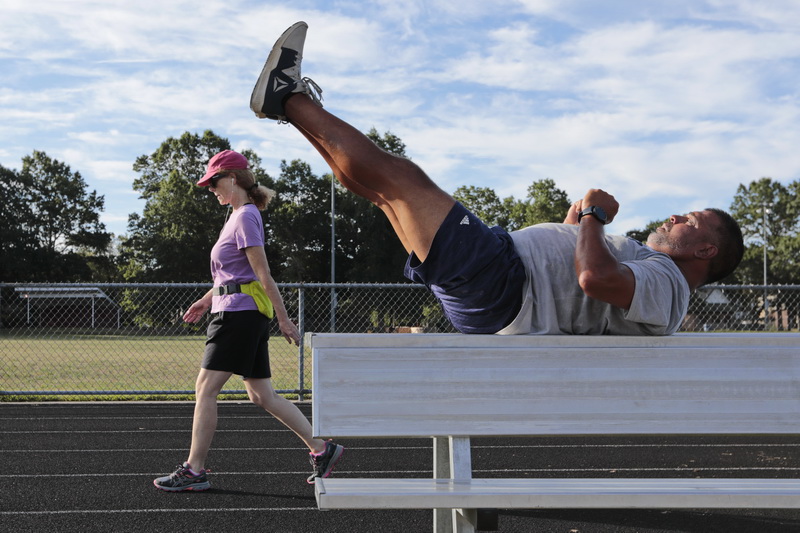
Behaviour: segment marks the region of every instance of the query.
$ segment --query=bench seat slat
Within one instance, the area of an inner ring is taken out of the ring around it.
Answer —
[[[795,434],[800,426],[800,335],[763,336],[759,335],[675,336],[667,338],[648,338],[566,337],[562,338],[449,335],[383,335],[313,334],[311,341],[314,359],[313,429],[317,437],[410,437],[460,435],[478,436],[616,434]],[[750,343],[760,341],[760,350]]]
[[[689,349],[706,346],[714,348],[752,346],[760,348],[765,346],[776,347],[797,347],[798,333],[766,332],[739,333],[681,333],[669,336],[620,336],[532,335],[466,335],[445,333],[433,334],[361,334],[311,333],[314,337],[314,346],[321,348],[399,348],[461,347],[494,349],[519,347],[527,349],[533,347],[569,348],[582,347],[590,348],[607,347],[632,347],[638,349],[645,349],[665,347],[685,347]]]
[[[482,479],[461,480],[433,479],[332,478],[316,481],[315,490],[319,509],[360,509],[511,508],[535,509],[540,508],[741,508],[800,508],[800,480],[788,479],[685,479],[663,478],[641,479]]]

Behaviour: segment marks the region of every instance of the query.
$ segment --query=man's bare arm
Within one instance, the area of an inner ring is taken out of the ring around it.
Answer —
[[[605,240],[604,223],[592,215],[586,215],[580,221],[574,264],[579,284],[586,295],[624,309],[629,309],[635,288],[635,279],[631,270],[616,259],[609,249]],[[577,212],[592,206],[599,206],[606,212],[609,223],[616,216],[619,206],[613,196],[599,189],[592,189],[574,206]],[[570,213],[565,221],[570,220],[572,213]],[[577,224],[577,213],[574,217]]]

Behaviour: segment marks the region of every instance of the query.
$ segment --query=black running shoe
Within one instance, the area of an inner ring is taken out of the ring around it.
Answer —
[[[295,93],[301,93],[308,94],[316,104],[321,106],[321,88],[309,78],[301,78],[301,65],[304,43],[308,26],[305,22],[297,22],[285,31],[275,43],[264,66],[251,95],[250,108],[259,118],[266,118],[286,122],[284,103],[288,96]]]
[[[344,451],[344,447],[340,445],[336,444],[329,440],[326,444],[325,450],[319,454],[309,454],[311,464],[314,472],[308,477],[307,481],[310,485],[315,483],[315,479],[319,477],[326,478],[330,475],[335,466],[340,459]]]
[[[201,470],[199,473],[192,471],[188,462],[184,462],[183,464],[178,466],[175,472],[167,476],[156,478],[153,483],[156,487],[162,490],[171,492],[188,491],[203,491],[210,488],[210,484],[207,480],[206,475],[207,470]]]

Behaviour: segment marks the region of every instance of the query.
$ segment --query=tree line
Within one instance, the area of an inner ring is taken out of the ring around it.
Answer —
[[[217,152],[231,148],[228,140],[206,130],[203,134],[185,133],[177,138],[168,138],[152,154],[139,156],[132,166],[137,175],[132,187],[146,203],[141,213],[130,214],[126,233],[115,238],[100,221],[105,198],[90,190],[79,172],[39,151],[23,157],[20,171],[0,166],[0,178],[6,186],[0,219],[2,224],[0,282],[209,282],[209,254],[228,213],[209,197],[208,189],[194,186],[209,159]],[[331,174],[315,175],[308,164],[300,160],[282,161],[278,177],[267,175],[256,152],[244,150],[259,183],[279,192],[263,215],[267,239],[266,250],[275,277],[282,282],[322,282],[330,280],[331,257],[331,182],[335,192],[336,282],[401,282],[406,254],[379,208],[343,189]],[[792,284],[800,281],[800,180],[784,185],[766,176],[747,184],[740,184],[728,210],[739,221],[746,240],[746,255],[740,268],[722,283],[760,284],[763,280],[763,252],[766,244],[769,284]],[[554,180],[547,178],[531,182],[525,198],[501,198],[489,187],[461,186],[452,195],[490,225],[499,225],[510,231],[541,222],[561,222],[572,202]],[[408,158],[403,141],[389,132],[380,135],[374,128],[367,135],[384,150]],[[641,230],[628,231],[628,236],[642,241],[664,220],[654,220]]]

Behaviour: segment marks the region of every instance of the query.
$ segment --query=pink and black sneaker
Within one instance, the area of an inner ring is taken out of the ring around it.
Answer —
[[[162,490],[171,492],[188,491],[203,491],[210,488],[210,484],[207,479],[205,469],[198,472],[193,471],[187,461],[178,466],[175,472],[167,476],[156,478],[153,483],[156,487]]]
[[[340,445],[336,444],[329,440],[326,444],[325,450],[318,454],[310,453],[309,455],[311,464],[314,472],[308,477],[307,481],[310,485],[315,483],[316,478],[327,478],[331,473],[335,466],[341,458],[344,451],[344,447]]]

